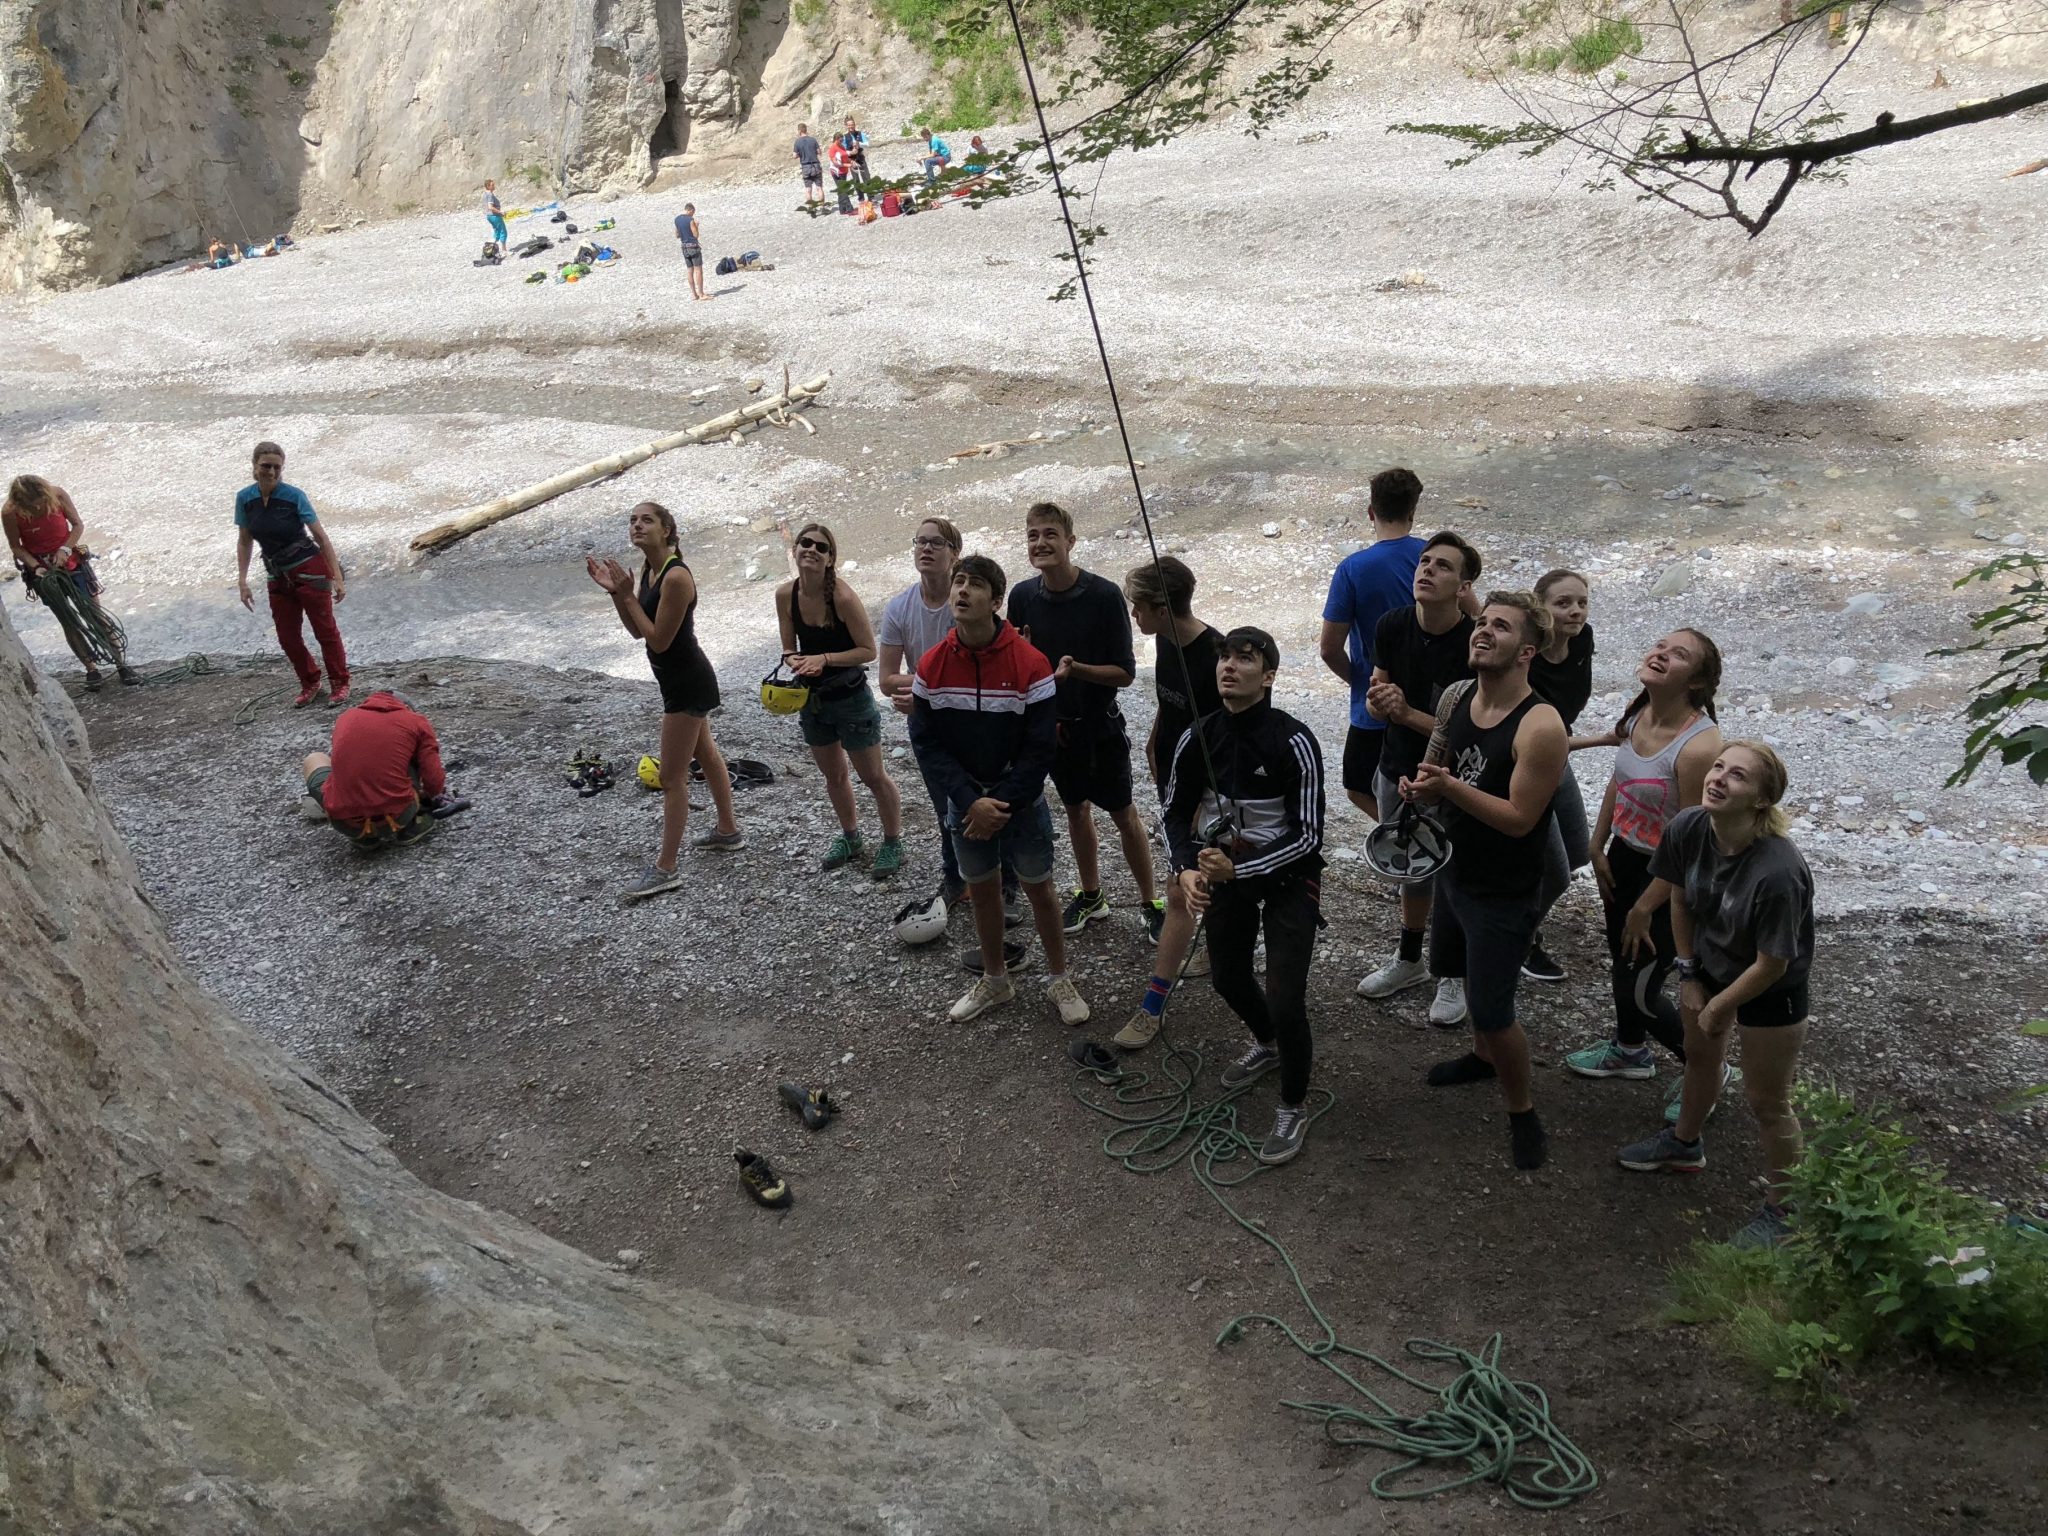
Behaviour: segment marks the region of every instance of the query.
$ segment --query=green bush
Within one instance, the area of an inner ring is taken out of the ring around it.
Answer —
[[[1519,67],[1539,73],[1555,73],[1561,66],[1579,74],[1594,74],[1618,59],[1638,52],[1643,47],[1643,38],[1637,27],[1625,18],[1607,18],[1584,32],[1571,36],[1562,43],[1515,53],[1511,58]]]
[[[1744,1252],[1722,1244],[1700,1244],[1674,1275],[1673,1320],[1716,1324],[1732,1352],[1782,1385],[1823,1403],[1839,1403],[1840,1378],[1858,1362],[1911,1358],[2033,1371],[2048,1367],[2048,1238],[2011,1225],[1991,1203],[1951,1188],[1899,1123],[1869,1115],[1834,1089],[1802,1089],[1798,1107],[1809,1128],[1804,1155],[1790,1177],[1795,1236],[1778,1249]]]
[[[980,128],[994,122],[1016,121],[1024,115],[1027,101],[1007,12],[1003,7],[983,7],[956,0],[877,0],[881,16],[934,60],[940,78],[935,93],[922,103],[912,118],[913,125],[943,131]],[[1033,5],[1022,18],[1036,58],[1041,49],[1052,55],[1064,46],[1068,29],[1084,18],[1085,7],[1081,0],[1056,0],[1051,5]]]

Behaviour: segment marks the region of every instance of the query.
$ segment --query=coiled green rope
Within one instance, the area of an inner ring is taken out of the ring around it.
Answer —
[[[1346,1384],[1361,1401],[1338,1403],[1283,1400],[1283,1406],[1320,1418],[1331,1442],[1381,1450],[1401,1459],[1372,1478],[1371,1493],[1389,1501],[1421,1498],[1477,1483],[1493,1483],[1513,1502],[1530,1509],[1557,1509],[1597,1489],[1600,1480],[1589,1459],[1555,1424],[1542,1388],[1511,1378],[1498,1365],[1504,1338],[1497,1332],[1476,1353],[1434,1340],[1411,1338],[1403,1346],[1412,1363],[1456,1366],[1457,1374],[1443,1385],[1412,1373],[1379,1356],[1344,1343],[1316,1303],[1289,1252],[1262,1224],[1239,1213],[1224,1193],[1266,1170],[1256,1159],[1257,1142],[1239,1127],[1236,1104],[1249,1083],[1198,1106],[1193,1091],[1204,1061],[1200,1050],[1172,1043],[1160,1058],[1158,1070],[1083,1071],[1073,1091],[1077,1101],[1120,1124],[1103,1138],[1103,1151],[1130,1172],[1156,1175],[1186,1162],[1200,1185],[1237,1225],[1269,1248],[1285,1269],[1321,1337],[1307,1335],[1273,1314],[1247,1313],[1229,1319],[1215,1341],[1219,1347],[1238,1339],[1250,1325],[1267,1325]],[[1362,1362],[1433,1400],[1420,1413],[1406,1412],[1378,1394],[1352,1373]],[[1334,1106],[1334,1094],[1320,1087],[1309,1092],[1309,1125]],[[1402,1482],[1424,1468],[1443,1469],[1446,1475]]]
[[[117,665],[125,654],[126,632],[70,570],[47,564],[31,581],[32,590],[59,623],[75,653],[81,650],[96,660]]]

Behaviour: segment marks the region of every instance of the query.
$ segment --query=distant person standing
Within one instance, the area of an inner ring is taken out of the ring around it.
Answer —
[[[293,708],[310,705],[320,692],[322,673],[305,646],[301,626],[309,622],[322,651],[331,703],[346,704],[350,693],[349,671],[334,607],[345,599],[346,585],[341,562],[308,497],[281,479],[286,457],[278,443],[263,441],[253,451],[254,482],[236,495],[234,518],[238,534],[238,594],[245,609],[255,609],[248,576],[252,552],[259,551],[268,577],[267,594],[278,639],[302,686]]]
[[[853,159],[840,139],[835,137],[827,146],[827,158],[831,167],[837,204],[837,212],[842,215],[853,215],[855,209],[848,191],[853,172]]]
[[[822,151],[818,140],[811,134],[807,124],[799,123],[797,136],[794,142],[794,154],[799,166],[805,197],[805,212],[814,218],[824,204]]]
[[[871,173],[867,157],[868,136],[858,128],[855,118],[849,114],[844,121],[844,131],[838,136],[838,141],[847,153],[853,170],[857,173],[860,182],[864,184],[870,179]]]
[[[929,129],[924,129],[923,136],[927,152],[922,161],[922,166],[928,185],[936,185],[938,172],[950,164],[950,148]]]
[[[709,297],[704,288],[701,230],[693,203],[686,203],[684,210],[675,220],[675,229],[686,266],[690,290],[693,300],[702,300]]]
[[[495,241],[502,250],[509,242],[508,232],[500,200],[495,190],[495,180],[487,179],[483,185],[483,207]]]

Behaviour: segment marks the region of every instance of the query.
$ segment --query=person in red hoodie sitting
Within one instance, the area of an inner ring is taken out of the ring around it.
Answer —
[[[438,740],[432,725],[399,694],[380,689],[336,718],[330,753],[310,753],[303,762],[307,794],[317,801],[333,829],[364,847],[407,845],[424,839],[435,827],[435,812],[461,808],[448,794]]]

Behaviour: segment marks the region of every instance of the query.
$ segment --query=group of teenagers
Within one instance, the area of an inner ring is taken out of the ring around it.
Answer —
[[[1761,1130],[1770,1195],[1738,1240],[1769,1244],[1790,1230],[1783,1196],[1801,1141],[1790,1093],[1807,1022],[1814,931],[1812,875],[1786,833],[1787,766],[1765,742],[1723,740],[1714,711],[1722,658],[1705,632],[1685,627],[1660,638],[1635,670],[1635,697],[1610,726],[1581,729],[1595,678],[1590,584],[1580,572],[1552,570],[1529,591],[1481,591],[1482,554],[1457,533],[1415,534],[1421,481],[1400,467],[1372,478],[1372,542],[1337,567],[1324,610],[1320,657],[1352,693],[1340,780],[1349,800],[1383,827],[1439,827],[1448,851],[1432,878],[1401,885],[1395,954],[1357,985],[1379,1003],[1435,981],[1428,1022],[1470,1032],[1470,1048],[1428,1069],[1431,1087],[1495,1082],[1506,1106],[1513,1166],[1534,1170],[1548,1157],[1517,1000],[1522,984],[1566,979],[1541,942],[1541,929],[1576,869],[1591,865],[1605,910],[1615,1016],[1612,1035],[1565,1057],[1583,1078],[1653,1079],[1660,1048],[1682,1068],[1659,1129],[1618,1152],[1630,1170],[1689,1172],[1705,1167],[1703,1131],[1724,1090],[1739,1079]],[[794,577],[775,592],[785,673],[806,690],[798,719],[839,825],[821,863],[890,878],[905,866],[901,795],[883,760],[881,703],[905,714],[916,763],[939,823],[942,882],[930,905],[971,907],[976,978],[948,1015],[962,1025],[1014,1001],[1026,950],[1005,933],[1029,920],[1042,948],[1047,1002],[1071,1026],[1092,1017],[1068,967],[1067,940],[1112,915],[1103,889],[1098,811],[1113,827],[1155,945],[1152,973],[1114,1045],[1137,1052],[1154,1041],[1175,987],[1205,973],[1253,1039],[1221,1075],[1231,1089],[1275,1073],[1279,1100],[1258,1158],[1284,1164],[1303,1149],[1313,1058],[1307,979],[1322,915],[1325,824],[1324,751],[1311,729],[1271,702],[1283,658],[1271,633],[1250,624],[1221,630],[1194,612],[1195,574],[1171,556],[1140,564],[1119,584],[1077,565],[1072,516],[1044,501],[1025,513],[1026,578],[1014,582],[942,517],[919,522],[910,549],[916,580],[886,601],[878,625],[839,574],[836,538],[818,522],[794,534]],[[698,848],[742,847],[728,772],[711,735],[718,680],[695,635],[696,588],[668,510],[643,502],[628,520],[641,571],[591,557],[588,570],[646,652],[663,697],[661,846],[625,899],[676,889],[694,763],[717,811]],[[1133,628],[1154,642],[1157,713],[1142,746],[1165,840],[1163,889],[1135,794],[1134,749],[1117,697],[1137,680]],[[1611,746],[1615,761],[1590,824],[1571,754]],[[1056,896],[1052,797],[1061,804],[1076,881],[1066,901]],[[858,822],[854,777],[873,798],[883,835],[870,851]],[[1744,1072],[1727,1063],[1739,1031]]]
[[[869,190],[874,181],[869,163],[870,139],[851,114],[846,116],[842,131],[821,143],[806,123],[800,122],[792,145],[806,199],[802,210],[814,216],[825,211],[824,181],[829,168],[839,215],[859,215],[869,200]],[[927,186],[935,186],[941,173],[952,165],[953,149],[930,128],[921,129],[922,147],[918,162]],[[979,134],[970,139],[965,171],[977,177],[985,171],[992,155]]]

